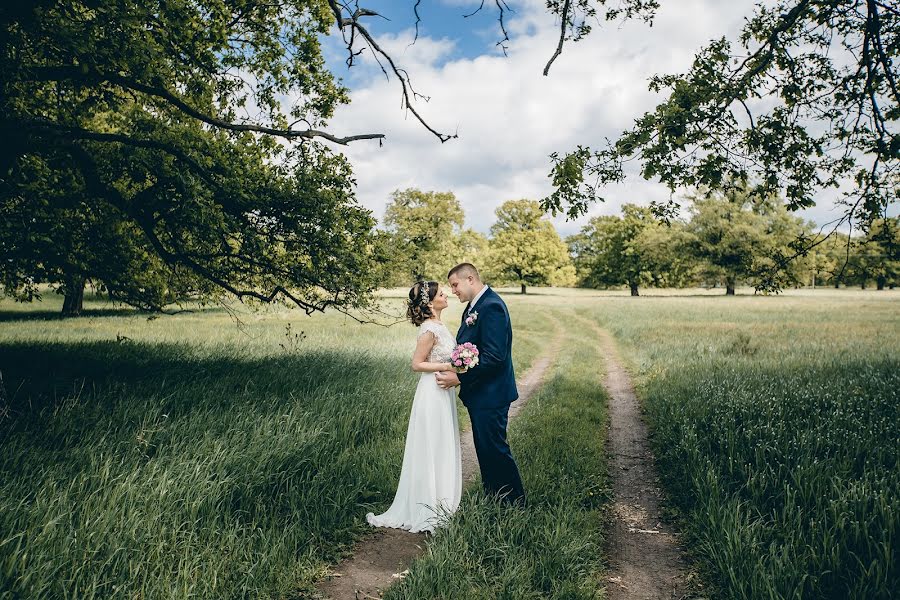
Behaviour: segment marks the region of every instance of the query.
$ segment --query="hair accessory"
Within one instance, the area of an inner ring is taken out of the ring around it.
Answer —
[[[423,306],[427,306],[430,301],[430,286],[428,282],[420,282],[420,301]]]

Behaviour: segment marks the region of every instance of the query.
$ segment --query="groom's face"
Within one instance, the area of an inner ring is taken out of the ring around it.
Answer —
[[[472,276],[460,277],[455,273],[448,278],[448,282],[454,295],[456,295],[461,302],[469,302],[474,296],[475,278]]]

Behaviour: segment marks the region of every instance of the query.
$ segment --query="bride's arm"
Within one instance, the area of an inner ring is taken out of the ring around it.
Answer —
[[[452,366],[449,362],[445,363],[425,362],[436,340],[434,334],[430,332],[426,332],[418,338],[417,345],[412,360],[412,370],[416,372],[435,372],[452,370]]]

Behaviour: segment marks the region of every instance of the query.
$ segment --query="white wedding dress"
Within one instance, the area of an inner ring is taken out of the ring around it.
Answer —
[[[365,517],[372,526],[398,528],[413,532],[432,531],[458,508],[462,492],[461,458],[457,412],[455,400],[455,389],[443,390],[437,384],[434,373],[421,373],[412,404],[399,483],[393,503],[385,513],[378,515],[369,512]],[[451,353],[456,345],[455,339],[443,323],[426,322],[421,325],[420,337],[430,332],[434,334],[435,343],[427,359],[428,362],[449,362]]]

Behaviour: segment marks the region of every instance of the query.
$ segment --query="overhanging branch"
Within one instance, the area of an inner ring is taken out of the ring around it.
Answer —
[[[306,139],[321,138],[337,144],[344,145],[354,141],[370,139],[383,139],[386,135],[377,133],[362,134],[340,137],[324,131],[313,129],[300,130],[282,129],[247,123],[235,123],[209,115],[198,109],[170,90],[162,86],[149,85],[122,74],[114,73],[105,73],[87,66],[66,65],[49,67],[35,66],[25,68],[27,81],[69,81],[95,84],[104,82],[161,99],[187,115],[215,127],[232,131],[246,131],[270,135],[287,139]]]

